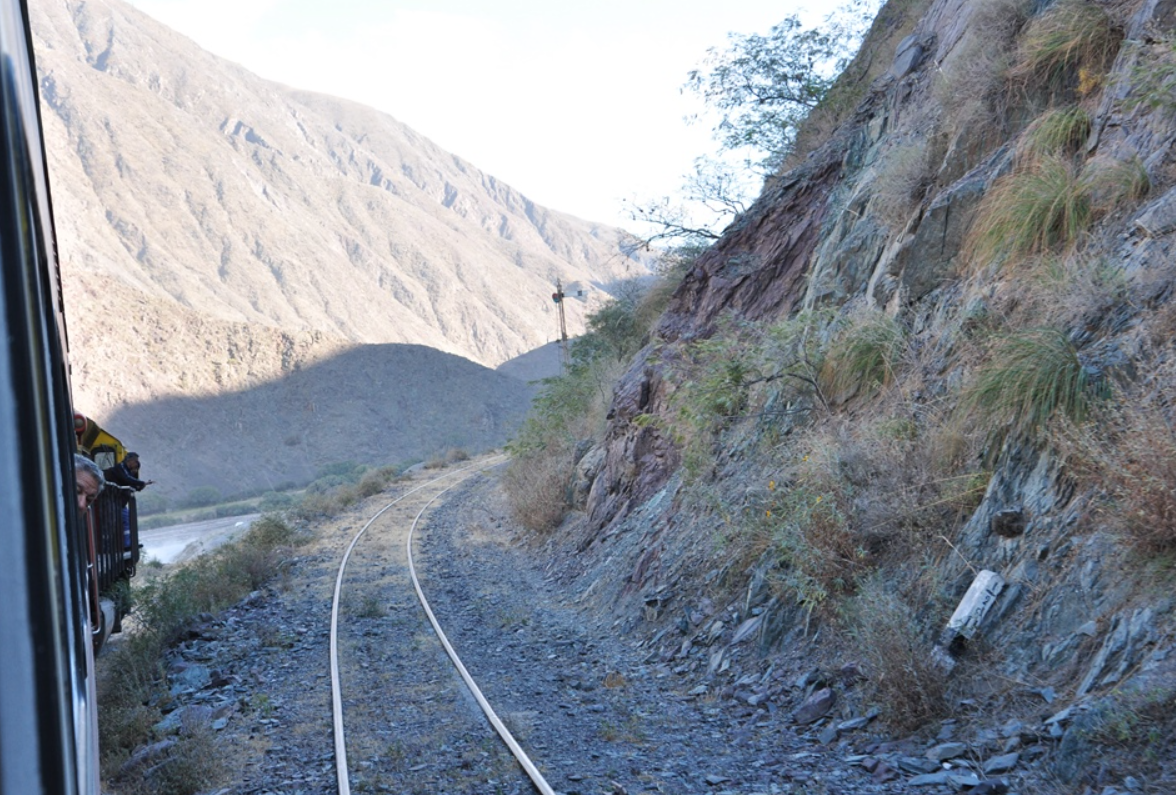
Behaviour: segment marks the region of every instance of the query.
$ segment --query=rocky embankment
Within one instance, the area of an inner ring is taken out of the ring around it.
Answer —
[[[1047,792],[1045,758],[1060,753],[1062,732],[1075,715],[1052,708],[1049,690],[1026,691],[1034,719],[960,714],[913,738],[882,734],[876,710],[858,710],[851,695],[862,674],[853,663],[836,670],[793,669],[803,649],[791,661],[762,657],[751,644],[760,611],[743,612],[738,604],[699,602],[678,627],[648,638],[622,634],[610,616],[570,602],[553,573],[573,551],[540,554],[510,522],[494,478],[472,479],[431,514],[419,543],[418,571],[434,612],[486,696],[557,793],[839,793],[845,795]],[[155,746],[143,749],[127,765],[150,767],[153,757],[186,732],[211,729],[226,765],[226,781],[218,793],[312,793],[335,791],[328,657],[330,595],[341,554],[354,533],[388,498],[382,495],[318,530],[316,542],[302,549],[279,581],[218,617],[208,616],[167,658],[171,700]],[[342,604],[340,638],[350,766],[355,792],[529,793],[533,790],[450,667],[413,594],[402,565],[381,550],[379,567],[356,575]],[[366,539],[353,553],[362,561]]]

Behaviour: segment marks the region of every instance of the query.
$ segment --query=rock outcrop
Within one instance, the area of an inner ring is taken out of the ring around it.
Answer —
[[[761,651],[787,663],[803,648],[816,655],[843,653],[816,631],[827,590],[804,593],[794,576],[806,563],[795,548],[734,559],[715,543],[758,528],[763,546],[779,538],[778,495],[806,486],[799,456],[833,448],[831,472],[847,484],[837,510],[863,523],[842,570],[860,564],[896,581],[922,568],[936,584],[927,600],[904,611],[924,643],[915,655],[950,670],[955,661],[931,646],[979,570],[997,573],[1005,585],[986,612],[977,635],[995,679],[1022,683],[1023,693],[1051,704],[1055,719],[1035,725],[1033,738],[1053,738],[1023,758],[1010,751],[982,771],[995,776],[1036,764],[1074,786],[1121,784],[1115,763],[1084,758],[1109,714],[1141,714],[1174,697],[1171,681],[1142,697],[1135,677],[1155,685],[1176,648],[1170,565],[1140,554],[1099,504],[1099,486],[1076,473],[1058,436],[1024,435],[1018,420],[983,418],[957,426],[972,438],[970,470],[979,483],[955,520],[950,511],[932,520],[907,561],[883,563],[896,515],[871,504],[911,486],[932,506],[948,501],[933,483],[894,480],[890,495],[877,493],[895,472],[860,462],[842,442],[887,413],[886,438],[914,445],[970,406],[962,395],[1005,340],[1046,325],[1056,329],[1089,394],[1107,395],[1110,381],[1127,396],[1146,374],[1160,392],[1174,385],[1156,375],[1170,360],[1172,262],[1176,108],[1168,76],[1176,21],[1170,2],[1028,4],[932,0],[905,31],[901,42],[882,52],[873,33],[860,57],[891,65],[868,85],[853,115],[795,168],[770,180],[759,199],[688,272],[653,337],[618,386],[584,513],[564,528],[586,552],[565,575],[590,597],[611,605],[623,626],[641,630],[674,663],[708,681],[723,676],[721,645],[754,616]],[[674,364],[695,341],[726,333],[734,352],[743,336],[806,311],[832,313],[833,321],[813,321],[814,333],[832,337],[863,307],[890,317],[905,336],[908,356],[889,393],[827,402],[827,410],[777,411],[778,388],[746,385],[747,415],[721,424],[708,445],[713,465],[687,482],[673,398],[690,374]],[[1014,257],[1007,234],[978,255],[981,222],[1011,175],[1023,175],[1040,118],[1061,107],[1089,120],[1068,163],[1091,219],[1077,236]],[[1070,67],[1064,77],[1027,77],[1032,32],[1058,8],[1093,15],[1106,33],[1101,66]],[[714,635],[694,614],[717,593],[727,593],[733,618]],[[1145,189],[1111,201],[1101,176],[1133,172]],[[855,589],[887,587],[846,576],[826,582],[852,608]],[[813,426],[829,429],[830,446],[798,449],[789,441]],[[956,699],[997,701],[992,690],[970,691],[957,672],[947,681]],[[971,641],[950,652],[978,666]],[[1065,277],[1042,288],[1048,267],[1068,268]],[[1170,766],[1162,765],[1153,782],[1172,782]]]

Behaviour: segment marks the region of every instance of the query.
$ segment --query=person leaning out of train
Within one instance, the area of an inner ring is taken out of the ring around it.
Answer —
[[[128,487],[138,491],[153,483],[153,480],[143,480],[139,478],[141,464],[139,454],[129,451],[121,462],[105,470],[104,474],[107,481],[119,485]]]
[[[104,473],[107,481],[112,483],[139,491],[155,481],[149,480],[143,480],[139,478],[140,466],[140,459],[138,454],[134,452],[127,452],[122,461],[111,467],[106,469]],[[123,531],[124,550],[131,550],[131,539],[129,503],[126,493],[122,491],[119,495],[118,502],[121,512]]]
[[[80,512],[85,513],[97,499],[105,484],[104,472],[93,461],[81,454],[75,454],[75,473],[77,506]]]

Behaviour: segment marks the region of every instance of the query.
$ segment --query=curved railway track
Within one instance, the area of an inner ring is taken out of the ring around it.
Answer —
[[[365,682],[370,681],[371,663],[357,658],[351,661],[352,675],[347,676],[348,650],[340,643],[350,614],[361,620],[382,613],[390,589],[404,591],[393,603],[394,609],[403,611],[403,595],[412,590],[435,636],[460,678],[466,694],[471,697],[532,785],[541,795],[554,795],[553,789],[491,706],[446,635],[418,579],[413,554],[414,532],[433,505],[452,489],[489,468],[500,465],[506,459],[499,455],[450,471],[407,490],[377,510],[353,536],[340,562],[335,584],[330,623],[330,674],[332,690],[332,715],[337,784],[340,795],[350,795],[351,791],[345,702],[361,705]],[[388,731],[366,718],[356,722],[365,736],[357,742],[370,755],[373,744],[378,748]],[[436,664],[435,648],[428,648],[418,635],[412,644],[421,658]],[[351,649],[376,647],[380,639],[366,634]],[[412,666],[419,661],[388,658],[385,654],[383,665]],[[440,693],[453,690],[453,682],[440,685]],[[357,692],[347,699],[347,679]],[[381,697],[396,698],[401,687]],[[390,743],[388,753],[395,756],[395,743]]]

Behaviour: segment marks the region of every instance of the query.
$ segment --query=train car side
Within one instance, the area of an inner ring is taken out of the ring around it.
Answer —
[[[99,793],[92,645],[86,584],[88,566],[81,523],[73,498],[73,440],[65,329],[33,56],[26,3],[21,0],[0,0],[0,291],[0,432],[7,443],[0,447],[0,517],[0,541],[4,549],[4,571],[0,579],[0,793]]]

